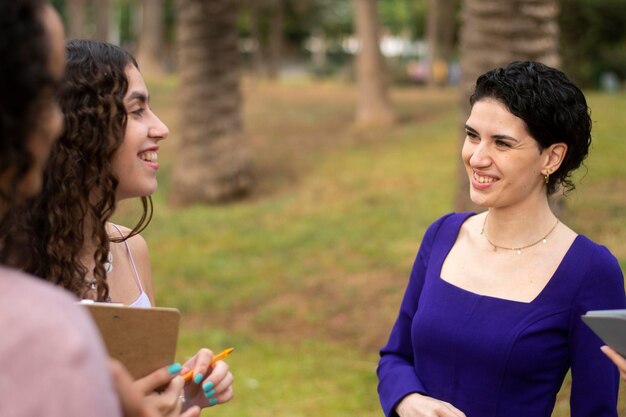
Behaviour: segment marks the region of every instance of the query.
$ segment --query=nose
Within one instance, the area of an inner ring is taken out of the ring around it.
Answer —
[[[477,168],[482,168],[490,165],[491,161],[489,152],[488,145],[485,141],[482,141],[473,147],[471,155],[469,162],[470,166]]]
[[[162,140],[167,138],[169,134],[169,130],[167,126],[153,113],[153,117],[154,119],[148,131],[149,138],[150,137],[158,140]]]

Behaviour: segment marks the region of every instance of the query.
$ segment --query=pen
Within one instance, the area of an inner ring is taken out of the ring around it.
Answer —
[[[234,348],[231,347],[224,350],[216,355],[213,356],[213,358],[209,364],[209,368],[217,362],[224,359],[228,356],[233,352]],[[183,377],[184,381],[189,381],[192,379],[193,375],[193,370],[191,370],[184,374]]]

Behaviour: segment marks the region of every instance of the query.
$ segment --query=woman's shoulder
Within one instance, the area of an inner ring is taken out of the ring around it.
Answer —
[[[108,370],[107,355],[97,330],[87,311],[70,292],[40,279],[0,266],[0,327],[3,331],[0,355],[3,365],[3,373],[10,376],[12,384],[4,387],[0,395],[5,400],[17,401],[24,415],[35,415],[45,407],[49,408],[47,415],[61,416],[63,410],[76,410],[82,416],[95,406],[97,410],[90,415],[117,416],[118,405]],[[24,385],[43,394],[32,397],[25,394]],[[51,385],[57,388],[52,395],[50,389]]]
[[[69,305],[78,301],[70,292],[54,285],[42,279],[33,276],[16,269],[0,266],[0,293],[3,298],[8,297],[13,298],[12,304],[16,306],[28,304],[33,298],[41,298],[37,305],[46,304],[52,304],[62,306]],[[16,296],[21,293],[23,296]]]
[[[476,214],[472,212],[451,212],[442,216],[432,223],[428,228],[425,235],[435,235],[443,228],[445,229],[458,231],[467,219]]]
[[[604,244],[597,243],[586,236],[581,234],[578,234],[571,249],[572,249],[573,255],[585,256],[590,260],[592,267],[599,268],[607,267],[613,269],[615,268],[620,269],[618,260],[612,252]]]
[[[624,288],[624,277],[619,263],[617,259],[606,246],[595,242],[587,237],[579,234],[571,247],[570,260],[571,264],[568,270],[572,271],[572,275],[580,274],[581,286],[579,295],[590,293],[593,294],[603,294],[602,297],[611,297],[617,294],[621,294],[623,298]]]
[[[147,244],[144,238],[140,234],[136,234],[124,240],[135,254],[136,249],[142,251],[147,251]],[[108,223],[115,232],[114,233],[110,233],[112,236],[125,238],[131,234],[132,229],[118,224],[112,223]]]
[[[13,321],[11,328],[19,330],[22,334],[27,333],[41,336],[37,338],[46,340],[49,345],[56,343],[64,345],[67,350],[80,350],[86,347],[85,343],[91,340],[97,340],[97,334],[86,310],[78,302],[79,300],[66,290],[39,279],[9,268],[0,267],[0,308],[2,319]],[[89,334],[94,337],[84,337]]]
[[[434,222],[454,221],[458,221],[462,222],[466,220],[468,218],[477,214],[474,212],[450,212],[443,215],[438,219]]]
[[[442,216],[430,224],[423,236],[422,241],[422,247],[431,247],[437,238],[437,241],[446,242],[450,239],[456,239],[460,229],[466,220],[475,214],[471,212],[455,213],[457,212],[451,212]]]

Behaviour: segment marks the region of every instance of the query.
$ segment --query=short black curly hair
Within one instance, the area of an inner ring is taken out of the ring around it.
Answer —
[[[32,164],[32,156],[27,146],[27,141],[39,124],[38,117],[43,93],[55,87],[57,83],[49,69],[50,52],[49,39],[42,18],[44,7],[47,3],[43,0],[2,0],[0,4],[0,56],[2,60],[0,67],[0,178],[7,178],[0,186],[0,200],[4,209],[14,200],[23,197],[18,194],[18,184],[28,172]]]
[[[588,154],[591,141],[591,122],[590,111],[583,93],[577,86],[573,84],[563,72],[538,62],[530,61],[515,61],[503,67],[489,71],[477,78],[475,90],[470,99],[471,105],[484,98],[493,98],[506,105],[510,112],[524,121],[529,133],[538,143],[540,151],[555,143],[567,143],[567,152],[558,170],[551,174],[547,186],[547,194],[553,194],[561,183],[566,192],[575,188],[571,178],[571,173],[580,166]]]

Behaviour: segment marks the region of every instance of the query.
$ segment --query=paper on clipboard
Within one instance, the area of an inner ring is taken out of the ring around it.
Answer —
[[[142,377],[161,367],[174,363],[180,319],[180,312],[173,308],[137,308],[120,305],[104,303],[86,303],[85,306],[93,318],[100,332],[109,355],[123,363],[135,379]]]
[[[618,310],[600,310],[590,311],[581,317],[584,322],[590,327],[603,342],[626,358],[626,309],[620,309]]]

